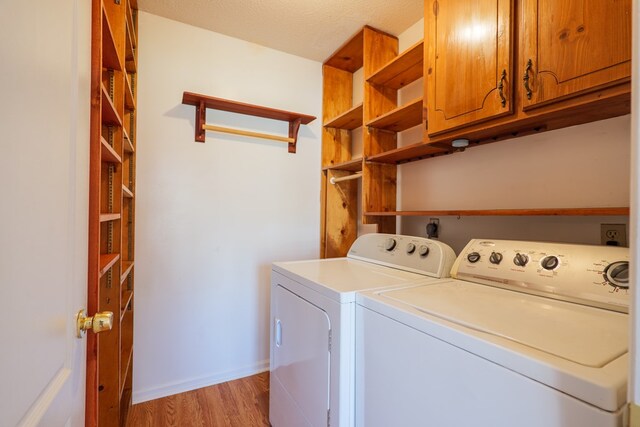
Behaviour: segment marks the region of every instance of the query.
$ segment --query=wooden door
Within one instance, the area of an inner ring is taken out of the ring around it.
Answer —
[[[432,135],[470,124],[507,114],[512,112],[513,96],[512,85],[513,81],[512,70],[513,0],[483,0],[467,1],[445,0],[425,0],[425,99],[427,99],[428,133]]]
[[[518,83],[523,93],[523,109],[531,108],[574,95],[598,89],[629,80],[631,67],[631,0],[524,0],[521,15],[522,52],[518,74],[520,78]]]
[[[75,337],[75,314],[87,304],[86,283],[87,230],[88,112],[89,34],[90,5],[83,1],[71,0],[0,1],[0,56],[2,60],[0,86],[0,128],[2,132],[0,167],[3,184],[0,192],[0,343],[0,426],[81,426],[84,422],[85,341]]]

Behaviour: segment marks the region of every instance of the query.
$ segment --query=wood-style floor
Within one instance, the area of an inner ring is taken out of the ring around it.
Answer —
[[[129,413],[127,427],[218,427],[231,426],[236,427],[269,426],[268,415],[269,371],[257,375],[163,398],[133,405]]]

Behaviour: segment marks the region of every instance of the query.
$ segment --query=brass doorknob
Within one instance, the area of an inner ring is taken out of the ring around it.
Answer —
[[[76,330],[78,339],[82,337],[86,331],[91,330],[96,333],[112,329],[113,323],[113,312],[100,312],[91,317],[87,317],[83,308],[76,314]]]

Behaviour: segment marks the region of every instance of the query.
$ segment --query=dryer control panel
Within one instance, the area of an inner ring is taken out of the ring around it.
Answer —
[[[421,237],[376,233],[361,235],[352,245],[346,257],[361,260],[437,278],[448,277],[453,263],[456,257],[452,248],[441,242]]]
[[[629,300],[629,248],[618,247],[481,239],[474,239],[469,242],[456,260],[451,272],[452,277],[472,282],[490,285],[513,290],[624,312],[628,312]]]

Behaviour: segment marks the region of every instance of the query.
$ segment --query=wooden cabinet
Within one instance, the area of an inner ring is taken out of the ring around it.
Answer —
[[[427,0],[425,4],[426,78],[426,92],[429,134],[433,135],[481,121],[511,113],[513,102],[513,94],[511,89],[513,64],[513,0],[477,0],[472,2],[449,0]]]
[[[86,425],[103,427],[124,425],[131,402],[133,339],[135,207],[137,49],[137,5],[134,0],[92,0],[92,46],[90,140],[88,301],[89,314],[101,311],[111,311],[114,317],[112,330],[88,335],[87,352]]]
[[[524,110],[629,80],[631,69],[631,2],[627,0],[523,0],[521,16],[521,54],[518,74],[523,77],[518,83],[523,94],[522,104]]]

